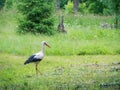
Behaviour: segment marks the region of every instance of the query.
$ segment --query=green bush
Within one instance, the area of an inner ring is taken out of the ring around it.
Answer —
[[[5,1],[6,0],[0,0],[0,10],[4,7]]]
[[[99,14],[103,14],[103,9],[105,9],[106,8],[102,1],[103,0],[88,0],[86,3],[88,10],[90,13]]]
[[[38,33],[42,34],[40,33],[47,34],[53,34],[53,30],[54,30],[53,26],[54,24],[54,20],[52,16],[53,10],[54,10],[53,7],[53,0],[48,0],[50,1],[46,0],[20,0],[20,3],[18,5],[18,9],[22,15],[22,18],[20,18],[18,28],[19,26],[18,32],[23,33],[30,32],[34,33]]]
[[[67,5],[65,7],[66,12],[69,13],[73,13],[73,4],[70,0]]]
[[[83,13],[87,12],[86,3],[83,3],[79,4],[78,11],[79,9],[79,12]]]
[[[103,10],[103,14],[106,15],[112,15],[112,13],[111,9],[106,8],[104,9]]]
[[[13,0],[6,0],[5,4],[5,8],[8,9],[12,8],[13,4]],[[14,0],[14,2],[15,2],[15,1]]]
[[[60,4],[60,8],[64,9],[66,4],[68,3],[68,0],[59,0]]]

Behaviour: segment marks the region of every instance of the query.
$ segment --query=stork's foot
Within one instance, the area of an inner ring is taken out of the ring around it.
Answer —
[[[40,74],[41,76],[42,74],[38,69],[36,72],[36,75]]]
[[[38,69],[39,74],[43,74],[39,71]]]
[[[33,76],[28,75],[25,77],[30,78]]]

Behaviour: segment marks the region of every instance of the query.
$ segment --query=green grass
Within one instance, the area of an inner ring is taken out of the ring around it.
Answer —
[[[0,52],[3,53],[10,53],[20,55],[29,55],[32,53],[38,52],[41,48],[41,41],[45,40],[46,41],[49,43],[52,48],[51,49],[47,49],[46,47],[46,53],[49,55],[97,55],[101,54],[106,55],[106,54],[111,55],[120,54],[120,33],[119,31],[111,30],[113,31],[108,30],[104,31],[105,30],[79,30],[81,31],[75,30],[70,30],[72,31],[68,31],[68,33],[64,35],[65,34],[57,34],[53,36],[48,37],[50,36],[39,35],[35,36],[30,34],[25,35],[9,34],[11,33],[6,34],[4,33],[0,33]]]
[[[100,28],[99,24],[104,21],[111,23],[112,19],[112,16],[107,17],[103,16],[83,15],[79,14],[75,16],[73,15],[65,15],[65,29],[67,30],[67,34],[62,34],[58,33],[52,36],[38,35],[33,35],[29,33],[29,34],[24,35],[20,35],[16,33],[17,26],[17,22],[15,17],[17,17],[16,14],[13,15],[13,12],[15,13],[15,10],[12,10],[12,11],[4,12],[5,11],[1,12],[0,20],[1,18],[0,25],[0,52],[3,53],[7,53],[21,55],[29,55],[32,53],[34,53],[40,50],[41,46],[41,41],[45,40],[46,41],[50,44],[52,48],[50,49],[46,49],[47,56],[48,55],[99,55],[101,54],[106,55],[111,55],[120,54],[120,32],[119,30],[109,29],[104,29]],[[56,14],[55,17],[56,22],[55,20],[56,26],[54,27],[57,27],[58,19],[57,20],[58,16]]]
[[[40,89],[45,90],[81,90],[81,89],[97,90],[101,89],[102,90],[118,90],[119,88],[120,80],[119,76],[120,74],[119,69],[120,71],[120,56],[118,55],[111,55],[113,56],[108,55],[104,56],[105,55],[89,56],[90,55],[84,56],[46,56],[43,61],[39,64],[39,70],[40,70],[42,74],[40,76],[40,74],[36,76],[35,73],[35,68],[34,64],[24,65],[23,64],[27,57],[28,56],[19,56],[8,54],[0,54],[1,59],[0,60],[0,69],[1,67],[0,74],[0,89],[3,90],[36,90]]]

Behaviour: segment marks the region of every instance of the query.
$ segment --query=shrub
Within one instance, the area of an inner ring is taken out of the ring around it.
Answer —
[[[68,0],[59,0],[60,4],[60,8],[64,9],[66,4],[68,3]]]
[[[68,13],[73,13],[73,4],[70,0],[67,5],[66,4],[65,8]]]
[[[6,0],[5,5],[6,10],[7,9],[11,9],[13,5],[13,0]],[[15,2],[15,1],[14,0],[14,2]]]
[[[54,10],[53,7],[53,0],[48,0],[50,1],[46,0],[20,0],[20,3],[18,5],[18,9],[22,15],[22,19],[21,17],[19,21],[19,25],[18,28],[19,26],[18,32],[23,33],[30,32],[34,33],[38,33],[42,34],[40,33],[47,34],[53,34],[53,30],[54,20],[52,16],[53,10]]]
[[[82,3],[81,4],[80,3],[78,8],[79,12],[84,13],[86,13],[87,12],[86,3]]]
[[[0,10],[4,7],[5,1],[6,0],[0,0]]]

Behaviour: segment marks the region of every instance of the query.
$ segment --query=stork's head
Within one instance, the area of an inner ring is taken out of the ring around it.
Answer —
[[[46,41],[42,41],[41,43],[44,47],[45,45],[48,46],[50,49],[50,47]]]

